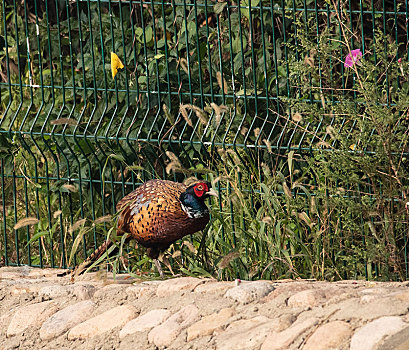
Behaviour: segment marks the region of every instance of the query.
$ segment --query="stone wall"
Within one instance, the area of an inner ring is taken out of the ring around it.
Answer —
[[[103,273],[92,273],[82,276],[72,283],[69,276],[60,278],[55,275],[61,271],[24,267],[2,267],[0,271],[0,349],[217,349],[260,349],[264,350],[283,349],[325,350],[334,349],[368,350],[409,349],[409,283],[380,283],[360,281],[321,282],[300,280],[218,282],[214,280],[183,277],[161,281],[134,279],[126,275],[117,276],[115,280]]]

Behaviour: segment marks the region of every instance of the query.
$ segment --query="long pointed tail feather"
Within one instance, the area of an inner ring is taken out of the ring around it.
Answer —
[[[57,275],[60,277],[71,274],[71,279],[73,280],[78,276],[85,273],[89,269],[98,264],[108,256],[112,256],[120,249],[109,239],[101,244],[90,256],[79,265],[75,267],[72,271],[68,271]]]
[[[74,280],[76,276],[83,274],[100,263],[104,260],[111,257],[115,256],[122,248],[126,244],[131,240],[132,236],[126,234],[122,234],[121,241],[119,247],[115,242],[108,239],[103,243],[83,262],[77,267],[73,270],[71,279]]]
[[[86,272],[92,265],[96,265],[97,264],[103,259],[100,258],[104,258],[104,255],[107,256],[113,255],[115,253],[115,248],[114,243],[109,239],[104,242],[85,260],[72,271],[72,279]],[[114,249],[110,249],[112,246]]]

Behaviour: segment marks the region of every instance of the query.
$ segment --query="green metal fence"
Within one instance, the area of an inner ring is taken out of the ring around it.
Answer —
[[[0,187],[0,253],[5,265],[24,264],[39,266],[67,267],[72,249],[76,250],[71,266],[88,256],[113,225],[108,216],[114,214],[116,202],[145,180],[156,177],[182,181],[189,176],[204,177],[215,182],[220,194],[218,201],[212,203],[212,222],[207,230],[205,245],[213,256],[204,258],[199,271],[224,271],[227,265],[233,271],[227,278],[238,275],[244,278],[293,276],[328,278],[407,278],[406,230],[405,215],[398,229],[402,235],[393,242],[376,236],[378,219],[365,214],[356,216],[327,205],[325,198],[339,198],[361,206],[365,196],[376,203],[379,187],[346,188],[345,184],[332,186],[347,191],[333,195],[319,188],[326,179],[300,176],[307,172],[317,150],[325,153],[323,144],[336,147],[336,140],[331,138],[331,130],[355,130],[356,122],[348,116],[335,114],[344,99],[352,100],[351,109],[359,110],[367,102],[356,99],[357,73],[343,65],[351,49],[361,49],[365,59],[375,65],[392,52],[396,52],[389,62],[397,67],[408,59],[408,2],[370,1],[351,2],[285,0],[279,1],[245,0],[234,2],[197,1],[25,0],[3,0],[1,4],[0,59]],[[387,96],[405,85],[401,80],[392,80],[388,67],[378,78]],[[391,245],[397,248],[383,261],[368,258],[367,251]],[[115,52],[125,67],[113,78],[110,52]],[[181,245],[181,265],[195,266],[186,243]],[[405,197],[400,201],[392,198],[393,211],[403,216]],[[192,252],[203,251],[203,239],[191,236]],[[380,104],[392,109],[396,102],[391,98]],[[319,51],[325,46],[333,55],[323,58]],[[177,265],[178,254],[173,254],[170,264]],[[280,172],[283,178],[270,180]],[[332,41],[324,40],[330,34]],[[298,74],[304,68],[305,76]]]

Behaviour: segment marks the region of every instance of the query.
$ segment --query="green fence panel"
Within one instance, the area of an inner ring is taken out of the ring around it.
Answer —
[[[385,169],[379,167],[376,181],[359,168],[354,172],[363,178],[351,183],[319,175],[320,166],[335,159],[342,145],[335,133],[351,139],[350,148],[351,157],[361,154],[379,159],[371,142],[381,136],[376,126],[370,130],[360,124],[367,114],[380,108],[402,111],[404,99],[399,93],[406,90],[408,26],[408,2],[357,2],[282,0],[201,1],[22,0],[3,0],[1,4],[0,72],[0,254],[3,264],[72,268],[87,256],[104,240],[114,223],[115,206],[118,200],[149,178],[165,178],[181,181],[193,176],[212,180],[221,195],[212,204],[212,220],[205,232],[178,243],[170,250],[170,265],[187,273],[212,275],[224,278],[280,278],[284,277],[404,279],[408,277],[406,242],[406,181],[397,182],[400,195],[387,196],[388,186],[380,177],[391,171],[389,178],[398,179],[406,167],[405,115],[401,112],[391,134],[399,136],[401,149],[390,149],[390,155],[399,155],[399,168],[385,164]],[[360,49],[363,57],[355,58],[375,67],[370,81],[361,77],[365,69],[345,66],[346,58],[352,49]],[[385,99],[373,105],[361,96],[367,85],[383,88]],[[141,251],[130,268],[149,268]],[[125,67],[113,75],[113,56],[114,52]],[[357,131],[369,136],[356,143]],[[387,198],[382,206],[377,204],[384,193]],[[388,64],[382,72],[376,71],[386,60]],[[379,210],[376,215],[369,210],[371,206]]]

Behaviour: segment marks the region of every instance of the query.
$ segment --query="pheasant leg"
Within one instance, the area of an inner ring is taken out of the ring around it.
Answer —
[[[161,267],[161,265],[158,259],[153,259],[156,267],[160,275],[161,279],[164,279],[165,277],[163,271]]]

